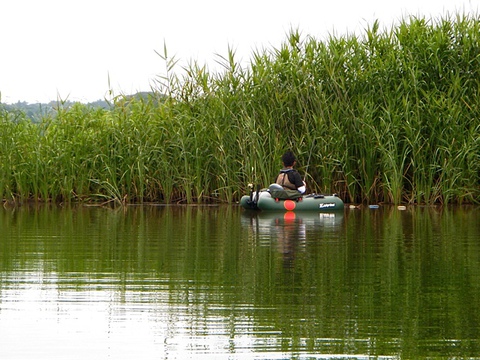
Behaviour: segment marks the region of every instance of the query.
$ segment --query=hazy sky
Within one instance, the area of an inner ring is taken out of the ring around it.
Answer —
[[[478,14],[480,0],[309,0],[246,0],[240,1],[218,0],[82,0],[0,0],[0,32],[1,36],[0,59],[0,85],[1,101],[7,103],[20,101],[39,102],[61,99],[88,101],[109,98],[108,90],[112,89],[115,94],[129,94],[150,89],[154,78],[165,73],[165,64],[154,51],[162,53],[165,42],[170,56],[175,56],[184,65],[193,60],[209,66],[210,72],[215,70],[217,55],[225,56],[229,46],[235,50],[237,60],[247,63],[255,49],[278,47],[291,28],[298,28],[302,34],[324,39],[330,34],[360,33],[377,18],[385,29],[408,14],[437,19],[450,13],[462,13]]]

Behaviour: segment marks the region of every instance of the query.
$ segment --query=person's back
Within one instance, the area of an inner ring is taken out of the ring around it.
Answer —
[[[296,159],[294,154],[290,151],[287,151],[282,157],[283,167],[280,172],[275,181],[275,183],[281,185],[285,189],[292,190],[296,190],[303,194],[306,190],[305,184],[297,170],[293,168],[296,163]]]

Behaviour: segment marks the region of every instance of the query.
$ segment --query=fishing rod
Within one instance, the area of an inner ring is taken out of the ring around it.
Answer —
[[[307,163],[306,167],[304,171],[304,183],[306,183],[306,178],[308,173],[308,169],[310,165],[311,155],[312,157],[313,151],[315,144],[316,139],[315,138],[312,142],[312,144],[309,153],[307,161]]]

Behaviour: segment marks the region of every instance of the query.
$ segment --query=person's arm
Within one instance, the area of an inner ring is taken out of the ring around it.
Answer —
[[[301,185],[303,186],[297,188],[298,191],[302,194],[304,194],[306,190],[306,186],[305,185]]]
[[[305,193],[306,189],[306,185],[304,181],[302,179],[300,175],[297,171],[295,171],[294,176],[294,183],[297,189],[301,194]]]

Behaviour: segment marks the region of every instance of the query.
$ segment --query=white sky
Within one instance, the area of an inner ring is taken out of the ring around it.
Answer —
[[[237,61],[248,62],[255,49],[279,47],[291,28],[298,28],[304,36],[308,34],[322,40],[330,34],[360,33],[377,18],[384,29],[409,14],[437,19],[450,13],[478,14],[480,0],[295,0],[244,0],[240,1],[214,0],[0,0],[0,90],[2,103],[13,103],[18,101],[45,102],[57,99],[88,102],[110,97],[107,90],[112,89],[115,95],[150,90],[154,77],[165,73],[165,63],[154,51],[162,53],[165,41],[169,56],[175,56],[184,65],[193,60],[209,66],[210,72],[215,70],[217,55],[226,56],[229,46],[235,50]]]

